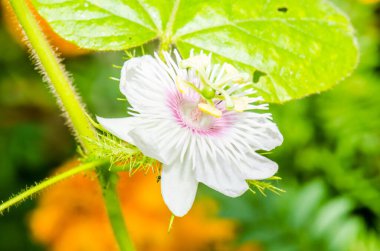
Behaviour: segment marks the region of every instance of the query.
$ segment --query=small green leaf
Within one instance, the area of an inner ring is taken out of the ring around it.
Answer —
[[[352,27],[347,17],[326,0],[254,0],[202,0],[164,0],[115,0],[111,1],[97,0],[34,0],[35,5],[42,16],[47,19],[54,30],[64,38],[85,48],[97,50],[120,50],[135,47],[158,38],[164,48],[173,43],[184,56],[188,56],[192,49],[211,52],[217,60],[228,61],[253,74],[257,70],[265,74],[255,85],[267,102],[282,102],[327,90],[349,75],[358,63],[358,48]]]

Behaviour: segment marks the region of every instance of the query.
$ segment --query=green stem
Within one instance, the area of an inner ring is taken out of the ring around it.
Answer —
[[[30,197],[42,190],[56,183],[72,176],[81,172],[92,169],[107,162],[100,160],[97,161],[96,161],[80,165],[67,171],[47,179],[21,193],[5,202],[0,205],[0,213],[14,205],[23,201],[29,197]]]
[[[135,249],[132,241],[128,234],[128,232],[125,224],[121,207],[117,191],[117,185],[118,177],[117,173],[109,172],[104,169],[98,169],[99,178],[103,187],[102,190],[106,208],[108,215],[113,231],[115,237],[119,245],[120,251],[134,251]]]
[[[81,144],[86,150],[90,150],[93,146],[85,139],[96,139],[97,135],[86,115],[86,112],[67,75],[65,72],[64,68],[60,63],[49,43],[45,37],[34,16],[30,10],[25,0],[9,0],[19,21],[24,31],[33,53],[37,58],[39,62],[37,65],[41,67],[53,89],[55,92],[64,112],[66,112],[75,134]]]
[[[56,94],[59,103],[62,104],[62,108],[71,124],[76,136],[86,153],[90,153],[96,151],[96,147],[91,142],[97,141],[97,134],[91,123],[81,102],[66,74],[64,68],[59,61],[44,35],[35,18],[31,12],[25,0],[9,0],[30,44],[33,53],[38,61],[37,65],[42,69]],[[113,174],[108,171],[108,175],[104,173],[98,172],[103,191],[107,212],[117,241],[121,251],[133,251],[134,249],[128,235],[124,222],[122,212],[115,188],[117,186],[112,182],[110,183],[107,177],[112,178]],[[34,191],[38,191],[53,183],[49,179],[39,185],[35,188],[19,195],[2,205],[3,210],[34,193]]]
[[[173,37],[172,39],[173,33],[173,28],[176,17],[181,0],[175,0],[173,4],[173,7],[171,12],[166,26],[163,33],[161,36],[159,48],[159,54],[163,59],[163,52],[165,51],[169,51],[173,42]]]

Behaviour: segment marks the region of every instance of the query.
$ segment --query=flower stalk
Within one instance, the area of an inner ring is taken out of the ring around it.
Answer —
[[[104,198],[106,209],[108,214],[115,238],[119,246],[120,250],[126,250],[131,251],[135,250],[131,239],[129,235],[125,224],[119,199],[117,192],[117,182],[119,177],[117,173],[110,172],[103,168],[99,168],[98,173],[102,187],[103,198]]]
[[[25,34],[25,38],[32,52],[33,58],[37,59],[37,65],[41,70],[47,80],[64,112],[68,121],[71,126],[76,137],[83,149],[85,153],[91,155],[92,152],[96,151],[96,145],[90,143],[98,140],[97,133],[94,127],[93,127],[79,96],[70,82],[69,78],[54,51],[50,45],[33,14],[29,9],[27,1],[23,0],[9,0],[21,26]],[[121,251],[133,251],[134,249],[125,226],[119,200],[117,194],[115,180],[112,173],[104,170],[98,169],[98,177],[103,190],[103,195],[109,219],[117,242]],[[0,206],[1,211],[21,201],[31,195],[51,185],[64,178],[69,177],[82,171],[79,167],[68,172],[64,175],[51,178],[15,197]],[[83,166],[86,168],[95,167],[93,164]],[[100,164],[96,161],[93,163]]]
[[[37,59],[37,66],[41,69],[58,100],[58,102],[68,118],[68,121],[72,127],[75,135],[85,151],[90,151],[92,147],[87,139],[96,139],[97,135],[96,132],[89,121],[84,108],[80,101],[79,97],[76,93],[63,67],[59,62],[59,60],[50,45],[33,14],[30,10],[26,1],[24,0],[10,0],[11,5],[25,33],[26,40],[32,52],[34,58]]]
[[[0,213],[9,208],[19,203],[52,185],[63,180],[82,172],[96,168],[96,167],[106,163],[106,161],[102,160],[91,162],[83,164],[69,170],[47,179],[36,185],[24,191],[5,202],[0,205]]]

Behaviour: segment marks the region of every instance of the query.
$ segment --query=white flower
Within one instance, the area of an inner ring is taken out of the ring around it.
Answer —
[[[268,107],[264,104],[254,104],[258,101],[262,101],[260,97],[254,97],[255,91],[250,88],[251,83],[242,83],[235,70],[228,64],[211,66],[210,60],[211,56],[196,56],[185,61],[175,51],[176,61],[172,59],[168,53],[164,54],[166,63],[160,60],[158,56],[145,56],[131,59],[125,62],[121,72],[120,89],[131,105],[130,112],[131,117],[110,119],[98,118],[99,123],[114,135],[136,146],[146,155],[156,159],[163,163],[161,178],[162,194],[165,202],[174,215],[183,216],[189,211],[195,199],[198,183],[200,182],[230,197],[238,197],[248,189],[247,180],[257,180],[269,178],[277,172],[278,167],[276,163],[256,153],[257,150],[271,150],[281,144],[283,139],[277,127],[271,120],[271,114],[253,112],[258,109],[262,110]]]

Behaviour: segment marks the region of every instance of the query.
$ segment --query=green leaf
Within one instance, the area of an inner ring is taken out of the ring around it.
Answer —
[[[82,47],[97,50],[120,50],[135,47],[155,39],[159,39],[163,48],[167,48],[171,44],[175,44],[184,57],[188,56],[192,49],[212,52],[217,60],[231,62],[252,73],[257,70],[265,74],[255,85],[267,102],[282,102],[327,90],[349,75],[358,63],[358,48],[349,19],[329,2],[322,0],[254,0],[202,0],[115,0],[111,1],[97,0],[34,0],[35,5],[42,16],[47,19],[54,30],[64,38]]]

